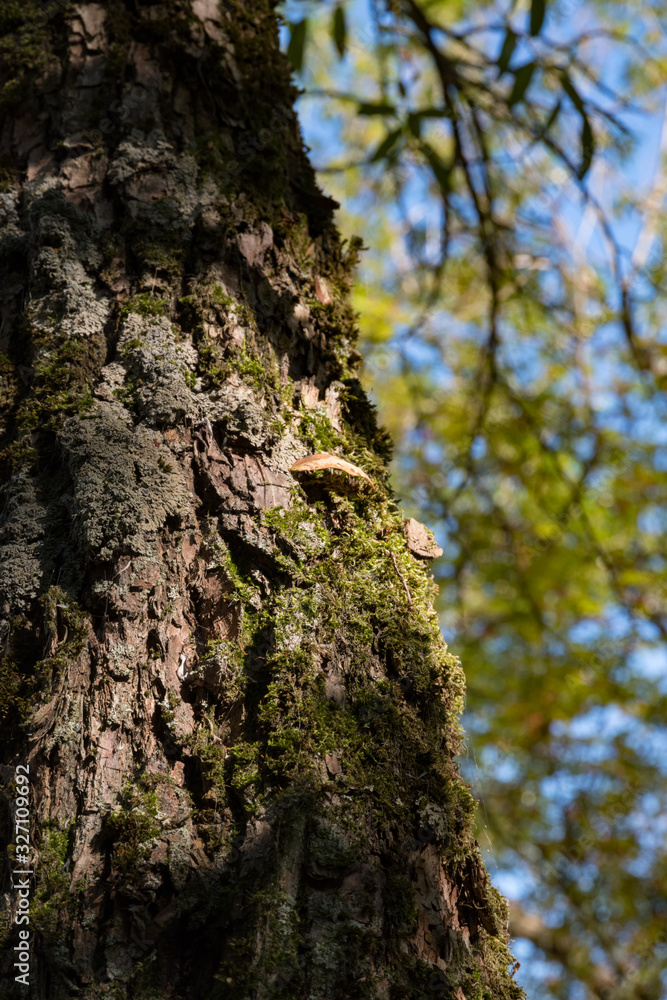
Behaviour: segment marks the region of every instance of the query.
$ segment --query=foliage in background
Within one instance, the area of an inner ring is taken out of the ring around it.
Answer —
[[[461,0],[294,2],[285,5],[287,51],[305,89],[300,115],[325,188],[341,202],[340,227],[368,243],[355,294],[370,386],[398,446],[395,488],[434,529],[446,553],[434,568],[440,584],[443,629],[468,676],[469,773],[480,801],[480,836],[501,887],[511,898],[524,984],[532,997],[658,1000],[667,991],[666,699],[667,563],[663,540],[667,517],[667,330],[664,262],[667,44],[665,0],[585,0],[500,4]]]

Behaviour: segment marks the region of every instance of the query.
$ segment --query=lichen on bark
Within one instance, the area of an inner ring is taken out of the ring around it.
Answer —
[[[358,382],[354,321],[347,294],[359,243],[344,248],[332,221],[332,203],[316,187],[293,113],[294,90],[279,47],[272,3],[199,0],[137,5],[54,4],[48,31],[35,28],[32,5],[10,9],[11,30],[27,40],[11,67],[0,153],[7,168],[0,253],[7,266],[0,284],[3,502],[0,583],[2,646],[4,833],[8,837],[13,765],[29,759],[36,854],[33,966],[34,996],[159,1000],[201,998],[517,998],[521,994],[508,972],[505,905],[488,883],[472,833],[473,799],[456,771],[464,674],[442,640],[423,561],[409,550],[387,477],[389,445]],[[291,475],[295,461],[314,451],[333,451],[365,469],[371,484],[337,471]],[[15,899],[5,876],[6,942]]]

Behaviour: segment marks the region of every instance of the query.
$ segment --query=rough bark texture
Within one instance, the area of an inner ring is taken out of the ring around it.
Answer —
[[[85,4],[23,2],[0,4],[3,43],[1,159],[2,455],[1,594],[2,834],[9,846],[4,872],[3,997],[160,998],[506,998],[522,996],[507,972],[506,907],[487,881],[471,831],[473,800],[455,771],[463,674],[441,639],[425,565],[408,547],[401,517],[386,486],[387,444],[355,376],[354,319],[345,296],[359,246],[342,246],[332,221],[332,203],[316,188],[295,121],[288,68],[278,49],[275,11],[268,0]],[[15,764],[29,762],[35,873],[31,883],[31,987],[13,985],[16,895],[11,883]],[[373,484],[334,470],[299,476],[288,473],[295,460],[318,451],[334,452],[363,467]]]

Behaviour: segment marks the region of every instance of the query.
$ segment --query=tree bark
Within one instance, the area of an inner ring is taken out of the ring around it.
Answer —
[[[346,295],[360,245],[343,246],[332,221],[334,204],[318,190],[300,139],[288,67],[279,50],[275,11],[269,0],[66,3],[2,3],[1,238],[2,461],[1,592],[2,833],[8,856],[4,870],[3,997],[160,998],[509,998],[523,995],[509,975],[505,903],[490,886],[471,832],[473,801],[455,768],[464,678],[440,636],[424,561],[412,552],[385,476],[389,447],[357,380],[354,319]],[[29,987],[14,979],[21,904],[15,872],[29,866]],[[290,474],[294,461],[314,452],[334,453],[362,467],[372,482],[337,469]],[[30,851],[16,835],[26,797],[30,814]]]

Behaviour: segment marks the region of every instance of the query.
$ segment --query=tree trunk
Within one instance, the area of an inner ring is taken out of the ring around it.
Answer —
[[[355,328],[346,293],[360,245],[343,246],[332,221],[333,203],[317,190],[293,112],[294,95],[270,0],[176,0],[73,5],[25,0],[0,7],[2,41],[2,359],[1,696],[5,923],[1,997],[161,998],[509,998],[523,995],[507,973],[506,906],[490,886],[471,833],[473,800],[455,770],[463,680],[458,662],[445,650],[431,602],[432,584],[386,485],[387,443],[356,377]],[[315,452],[332,452],[362,467],[371,481],[339,469],[290,474],[294,461]],[[29,928],[29,973],[22,981],[17,963]],[[28,801],[30,846],[22,823]]]

